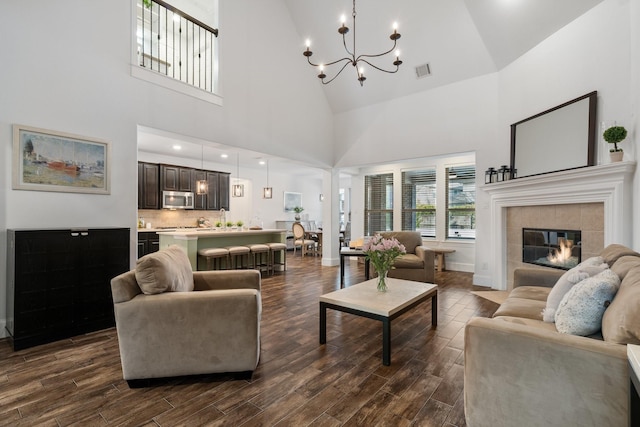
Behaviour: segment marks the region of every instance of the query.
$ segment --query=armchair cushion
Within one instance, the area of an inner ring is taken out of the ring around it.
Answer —
[[[135,272],[135,277],[138,284],[143,293],[148,295],[157,294],[169,291],[186,292],[192,291],[194,287],[193,274],[189,260],[183,249],[176,245],[172,245],[164,250],[149,254],[144,256],[137,261]]]

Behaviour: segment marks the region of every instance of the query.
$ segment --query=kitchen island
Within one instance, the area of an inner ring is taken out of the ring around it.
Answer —
[[[160,239],[160,250],[171,245],[179,245],[185,250],[188,256],[193,270],[197,271],[197,254],[198,250],[208,248],[225,247],[235,245],[243,245],[263,243],[275,243],[273,242],[285,243],[285,239],[287,230],[283,229],[241,230],[227,230],[205,229],[190,229],[158,232]]]

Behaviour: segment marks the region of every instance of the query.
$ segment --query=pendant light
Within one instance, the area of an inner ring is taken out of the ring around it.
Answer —
[[[244,197],[244,185],[240,184],[239,181],[239,153],[237,153],[237,167],[236,182],[237,183],[232,186],[232,196],[235,197]]]
[[[269,186],[269,164],[267,159],[266,164],[267,170],[267,174],[266,187],[263,188],[263,198],[266,199],[271,199],[272,197],[272,187]]]
[[[196,183],[196,194],[199,195],[204,195],[208,193],[208,183],[206,179],[202,179],[204,180],[197,180]],[[205,146],[201,145],[201,168],[203,172],[204,170],[204,147]]]

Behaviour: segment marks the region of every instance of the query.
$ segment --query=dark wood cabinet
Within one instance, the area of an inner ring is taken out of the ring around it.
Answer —
[[[114,322],[110,279],[130,269],[129,251],[130,231],[127,227],[106,229],[58,230],[8,230],[7,301],[7,329],[15,350],[21,349],[113,326]]]
[[[138,259],[145,255],[155,252],[159,250],[159,235],[155,232],[138,232]]]
[[[219,172],[218,199],[218,209],[224,208],[225,210],[229,210],[229,205],[230,183],[230,173],[225,173]]]
[[[194,170],[191,168],[160,164],[161,186],[161,191],[185,191],[189,192],[192,191],[193,174]]]
[[[159,168],[158,164],[139,162],[138,165],[138,209],[156,209],[160,208],[159,201],[160,190],[159,185]]]
[[[229,174],[227,173],[201,170],[195,170],[193,184],[193,188],[195,188],[195,182],[199,180],[207,180],[207,194],[195,196],[195,203],[194,205],[196,210],[218,210],[222,208],[229,210]]]

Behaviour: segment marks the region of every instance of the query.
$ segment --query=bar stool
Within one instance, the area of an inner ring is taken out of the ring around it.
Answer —
[[[270,265],[272,273],[276,272],[275,271],[275,265],[283,265],[283,270],[281,271],[286,271],[286,261],[287,245],[284,243],[277,243],[267,243],[267,246],[269,246],[270,252]],[[280,259],[280,262],[276,263],[276,252],[282,252],[282,255]]]
[[[251,244],[247,246],[250,250],[252,261],[253,268],[261,271],[266,270],[267,274],[269,273],[270,269],[270,249],[268,245],[264,244]]]
[[[225,248],[207,248],[198,250],[198,261],[201,261],[203,258],[206,262],[206,270],[223,270],[229,268],[229,251]],[[203,268],[198,268],[198,270],[203,270]],[[198,266],[200,267],[200,262],[198,262]],[[223,266],[223,261],[224,263],[224,269]]]
[[[228,250],[230,259],[230,265],[232,269],[243,269],[247,267],[249,263],[249,259],[250,249],[245,246],[229,246],[225,248]],[[246,263],[244,262],[246,258]],[[237,266],[239,262],[239,267]]]

